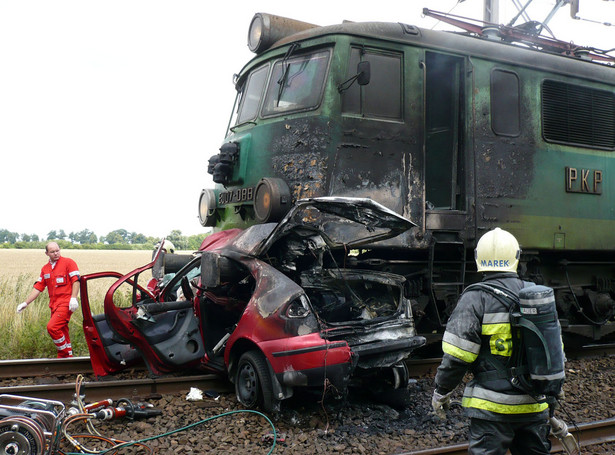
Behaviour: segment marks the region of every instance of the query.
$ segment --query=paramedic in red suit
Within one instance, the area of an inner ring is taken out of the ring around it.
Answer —
[[[49,242],[46,247],[46,254],[49,258],[49,262],[42,268],[40,277],[34,285],[33,289],[24,302],[17,306],[17,313],[21,312],[47,288],[50,300],[51,318],[47,326],[48,332],[57,348],[58,358],[72,357],[72,346],[70,341],[68,324],[73,312],[77,310],[78,306],[79,280],[80,276],[77,264],[72,259],[61,256],[58,244],[54,242]]]

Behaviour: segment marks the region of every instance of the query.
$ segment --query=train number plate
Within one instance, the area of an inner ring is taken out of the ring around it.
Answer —
[[[245,188],[241,188],[231,191],[221,192],[218,197],[218,205],[224,205],[228,204],[239,203],[253,200],[254,192],[254,187],[249,187]]]

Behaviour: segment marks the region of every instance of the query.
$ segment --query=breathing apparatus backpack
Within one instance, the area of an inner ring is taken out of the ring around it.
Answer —
[[[558,318],[553,289],[539,285],[533,285],[521,289],[518,296],[508,289],[484,283],[477,283],[469,286],[465,290],[477,289],[487,292],[509,308],[512,337],[512,354],[506,366],[494,361],[496,367],[495,376],[509,379],[514,386],[533,396],[545,395],[555,397],[560,393],[565,377],[564,363],[565,359],[561,335],[561,328]],[[494,376],[487,372],[484,377]]]

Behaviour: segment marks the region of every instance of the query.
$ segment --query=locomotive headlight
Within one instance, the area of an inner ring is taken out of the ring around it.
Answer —
[[[199,201],[199,219],[202,226],[206,227],[211,226],[215,226],[216,222],[216,197],[214,191],[210,189],[203,189],[200,196]]]
[[[263,14],[257,13],[253,18],[250,25],[248,35],[248,46],[251,52],[258,53],[259,49],[259,45],[261,45],[265,26]]]
[[[256,186],[254,193],[254,206],[255,218],[259,223],[263,223],[279,221],[289,210],[291,201],[290,194],[290,190],[288,186],[283,180],[276,178],[262,178]]]
[[[265,13],[256,13],[250,24],[248,35],[248,46],[251,51],[257,54],[264,51],[270,47],[277,41],[288,36],[310,28],[318,27],[316,25]]]

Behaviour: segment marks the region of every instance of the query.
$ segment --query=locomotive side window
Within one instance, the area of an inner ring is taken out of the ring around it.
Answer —
[[[343,105],[342,109],[344,113],[391,119],[402,119],[402,58],[400,54],[385,53],[361,48],[352,48],[349,62],[347,78],[352,77],[356,72],[357,66],[360,61],[369,61],[371,68],[371,75],[369,84],[362,86],[354,84],[344,92],[342,101]]]
[[[324,87],[330,53],[326,51],[280,60],[275,63],[269,82],[265,99],[262,115],[268,116],[295,111],[313,109],[319,106]]]
[[[519,80],[517,74],[507,71],[496,69],[491,74],[491,81],[490,85],[491,91],[491,127],[495,134],[503,136],[518,136],[520,133],[520,101]]]
[[[256,118],[265,84],[268,71],[268,64],[251,73],[246,84],[238,114],[237,120],[237,124],[239,124]]]
[[[611,92],[553,80],[544,80],[542,86],[542,118],[543,136],[546,141],[591,148],[613,150],[615,149],[615,95]]]

